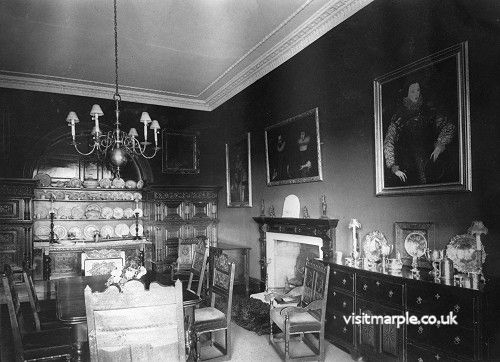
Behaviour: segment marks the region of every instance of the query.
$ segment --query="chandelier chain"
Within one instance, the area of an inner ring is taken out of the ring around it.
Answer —
[[[114,0],[114,37],[115,67],[115,90],[116,88],[115,96],[116,98],[120,98],[118,90],[118,43],[117,14],[117,0]]]

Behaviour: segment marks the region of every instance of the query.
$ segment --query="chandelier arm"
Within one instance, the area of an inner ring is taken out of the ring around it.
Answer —
[[[92,154],[96,149],[98,144],[99,143],[95,142],[91,150],[87,153],[83,152],[79,150],[76,142],[73,142],[73,145],[75,149],[80,155],[84,156],[88,156]]]

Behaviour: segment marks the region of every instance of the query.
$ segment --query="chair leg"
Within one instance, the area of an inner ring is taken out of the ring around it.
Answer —
[[[200,361],[200,355],[201,347],[200,338],[200,334],[198,333],[196,333],[196,361]]]
[[[226,353],[229,360],[231,357],[231,334],[229,329],[230,327],[229,325],[228,328],[226,330]]]
[[[290,334],[289,334],[287,325],[285,323],[285,362],[290,360],[290,350],[289,352],[290,344]]]
[[[272,344],[274,343],[273,328],[273,322],[271,318],[270,320],[270,328],[269,343]]]

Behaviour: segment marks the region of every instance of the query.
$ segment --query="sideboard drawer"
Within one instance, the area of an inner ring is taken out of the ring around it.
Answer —
[[[458,326],[442,325],[407,325],[408,339],[418,345],[423,344],[449,351],[453,351],[453,353],[472,359],[474,356],[474,330],[463,328]]]
[[[354,297],[342,292],[334,290],[329,290],[327,304],[327,310],[334,310],[346,314],[350,314],[354,312]]]
[[[328,339],[336,338],[348,343],[348,344],[353,345],[354,341],[353,328],[353,323],[346,323],[344,319],[342,314],[338,313],[330,313],[328,310],[326,315],[325,334]]]
[[[358,274],[356,284],[356,293],[364,298],[371,299],[376,299],[384,304],[390,303],[399,306],[403,306],[403,285],[401,284],[391,282],[376,277],[366,276],[359,276]]]
[[[354,292],[354,273],[338,269],[333,267],[330,272],[329,284],[329,288],[333,287],[345,290],[350,292]]]
[[[453,288],[442,286],[429,284],[425,288],[421,286],[407,285],[407,308],[410,310],[436,315],[439,319],[441,315],[447,315],[451,312],[457,316],[458,325],[465,327],[472,327],[474,322],[474,296],[473,291],[463,288]]]
[[[407,344],[407,362],[433,362],[440,361],[438,362],[447,361],[459,361],[455,359],[447,354],[432,349],[428,349],[416,346],[412,344]]]

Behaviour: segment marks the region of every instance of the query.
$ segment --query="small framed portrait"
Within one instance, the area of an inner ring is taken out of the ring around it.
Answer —
[[[394,222],[394,236],[396,252],[399,252],[404,262],[409,265],[412,258],[407,251],[408,244],[418,241],[420,249],[429,249],[433,250],[435,247],[435,225],[431,222]]]
[[[267,172],[267,186],[300,183],[318,181],[322,181],[322,172],[320,138],[318,108],[315,108],[266,128],[265,133],[266,162]]]
[[[468,48],[465,42],[443,50],[374,79],[376,183],[376,196],[458,191],[472,191],[470,136],[468,66]]]
[[[252,207],[252,189],[251,166],[251,137],[249,132],[244,137],[233,143],[226,143],[226,181],[227,203],[227,207]]]
[[[174,133],[163,130],[162,133],[163,156],[162,161],[162,172],[169,174],[195,174],[199,173],[199,158],[197,140],[197,136],[193,134]]]

